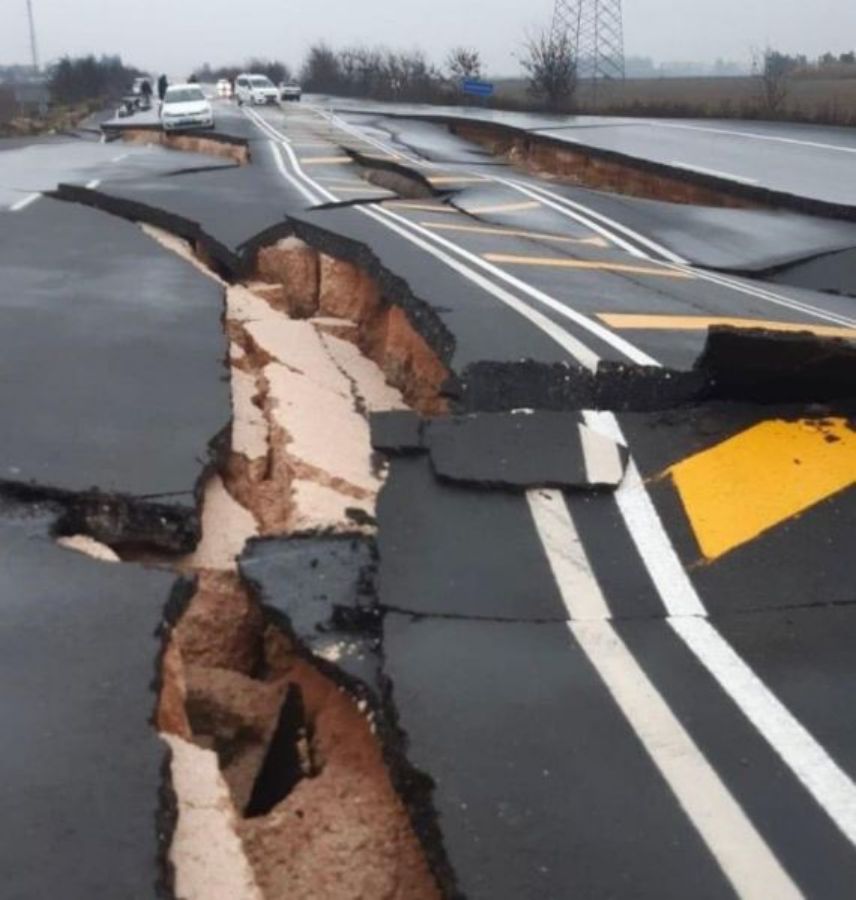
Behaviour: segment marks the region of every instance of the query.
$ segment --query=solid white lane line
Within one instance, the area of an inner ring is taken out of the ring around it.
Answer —
[[[21,211],[37,200],[42,196],[41,193],[34,193],[25,197],[13,204],[9,207],[10,211],[15,212]]]
[[[605,620],[612,616],[597,580],[594,576],[562,492],[557,490],[529,490],[526,496],[535,527],[544,549],[557,586],[565,606],[572,620]]]
[[[596,670],[684,811],[707,845],[740,900],[797,900],[804,896],[785,871],[765,841],[639,665],[609,621],[569,622],[570,631]]]
[[[375,210],[360,206],[360,211],[440,261],[500,301],[526,319],[551,338],[582,366],[592,371],[596,370],[599,360],[598,356],[571,334],[535,309],[447,254],[398,225],[379,216]]]
[[[728,180],[750,185],[758,185],[758,179],[741,176],[735,174],[678,161],[670,161],[669,165],[673,167],[703,174],[714,176]]]
[[[584,425],[579,425],[579,431],[588,483],[594,485],[619,485],[623,478],[625,469],[618,443]]]
[[[573,308],[558,301],[551,296],[448,240],[389,210],[378,206],[376,210],[385,217],[397,221],[407,228],[446,248],[466,260],[472,266],[488,272],[495,278],[506,283],[579,326],[615,349],[637,364],[647,366],[658,366],[658,362],[628,341]]]
[[[288,181],[313,207],[317,205],[322,201],[312,193],[289,172],[282,157],[279,147],[273,140],[269,140],[269,145],[276,165],[284,179]]]
[[[699,660],[759,731],[851,843],[856,844],[856,786],[816,740],[792,715],[706,619],[670,619],[669,624],[691,649]]]
[[[758,133],[673,123],[648,121],[639,124],[646,124],[652,127],[678,129],[734,136],[749,139],[781,143],[789,145],[796,145],[847,153],[856,153],[856,147],[846,147],[818,142]]]

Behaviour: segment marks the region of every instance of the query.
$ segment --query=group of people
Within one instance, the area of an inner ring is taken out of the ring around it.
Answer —
[[[158,78],[157,86],[158,98],[162,103],[169,85],[167,75],[163,74]],[[152,97],[153,91],[151,83],[146,79],[140,86],[140,91],[144,98],[150,102]]]

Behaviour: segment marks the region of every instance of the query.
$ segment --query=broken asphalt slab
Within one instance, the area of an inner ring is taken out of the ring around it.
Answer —
[[[328,670],[347,675],[353,685],[358,683],[374,690],[376,698],[380,696],[377,670],[380,617],[376,595],[376,563],[374,542],[364,535],[304,535],[251,541],[239,560],[240,573],[254,588],[264,608],[278,626],[284,626],[316,659],[329,664]]]
[[[0,296],[5,322],[0,339],[0,404],[4,412],[7,433],[0,449],[0,481],[7,486],[65,496],[90,493],[156,502],[174,509],[179,517],[191,520],[190,534],[180,544],[192,547],[196,509],[194,493],[213,458],[212,442],[230,421],[231,407],[224,363],[226,348],[221,322],[225,297],[222,286],[145,235],[138,226],[84,207],[44,198],[21,212],[0,216],[0,265],[5,273]]]
[[[168,753],[151,724],[157,697],[158,630],[165,617],[174,582],[172,575],[137,566],[102,563],[55,545],[50,533],[55,513],[47,508],[4,505],[0,509],[0,680],[4,721],[0,762],[0,813],[3,836],[0,852],[4,896],[23,899],[59,896],[73,900],[90,900],[95,897],[149,898],[168,895],[165,855],[172,828],[170,789],[163,779]]]
[[[546,411],[518,410],[510,413],[485,413],[434,419],[422,423],[411,414],[399,412],[375,414],[371,419],[374,449],[390,452],[416,452],[428,450],[435,473],[444,480],[467,483],[487,488],[494,487],[516,489],[553,487],[564,488],[615,488],[622,480],[628,455],[626,449],[581,424],[578,414]]]

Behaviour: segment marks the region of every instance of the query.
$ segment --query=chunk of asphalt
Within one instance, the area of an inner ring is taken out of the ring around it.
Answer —
[[[312,535],[252,540],[239,561],[240,572],[256,589],[266,610],[320,661],[330,663],[340,673],[378,691],[378,658],[379,612],[377,606],[375,580],[376,559],[373,541],[361,534],[321,536]]]
[[[155,676],[160,645],[154,635],[163,620],[174,582],[172,575],[135,565],[111,565],[56,546],[50,534],[53,518],[48,510],[25,512],[4,505],[0,510],[0,597],[0,701],[4,714],[0,775],[0,869],[4,874],[3,896],[27,898],[59,896],[73,900],[90,900],[94,897],[150,898],[167,894],[165,856],[174,821],[174,798],[163,778],[168,752],[150,723],[156,702]]]
[[[628,456],[626,448],[582,425],[575,413],[541,411],[519,411],[511,413],[484,414],[433,420],[426,425],[427,443],[435,472],[444,479],[484,486],[522,489],[544,487],[567,488],[616,488],[623,478]]]
[[[229,388],[223,376],[226,341],[222,330],[223,288],[145,235],[133,224],[93,210],[45,198],[12,218],[0,216],[0,264],[5,274],[0,296],[0,407],[4,410],[6,426],[0,452],[0,482],[62,494],[90,494],[97,499],[118,496],[153,501],[191,527],[175,541],[191,548],[198,525],[194,494],[213,458],[212,441],[231,419]]]
[[[425,449],[423,441],[423,420],[417,413],[406,410],[395,410],[386,412],[374,413],[370,415],[371,442],[373,449],[389,454],[421,452]]]
[[[438,481],[426,456],[400,456],[391,458],[389,475],[378,501],[379,594],[382,607],[427,615],[543,621],[563,621],[569,616],[560,595],[525,496],[519,492],[488,490],[467,484]]]
[[[726,326],[718,326],[710,329],[705,348],[695,367],[712,381],[711,393],[715,399],[762,402],[818,402],[856,396],[856,344],[845,339],[820,337],[809,333],[790,333],[772,332],[761,329],[738,329]]]

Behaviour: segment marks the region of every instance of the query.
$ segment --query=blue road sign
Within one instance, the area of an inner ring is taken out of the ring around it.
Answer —
[[[462,83],[462,89],[464,93],[484,97],[489,97],[493,95],[494,91],[494,84],[485,82],[474,79],[465,79]]]

